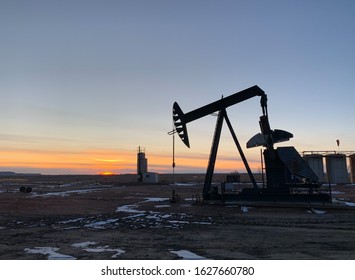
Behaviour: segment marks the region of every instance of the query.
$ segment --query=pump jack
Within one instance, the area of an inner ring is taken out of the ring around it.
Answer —
[[[187,131],[187,123],[188,123],[218,111],[218,115],[207,168],[203,190],[203,200],[210,200],[219,199],[228,200],[277,201],[330,202],[331,198],[330,193],[323,193],[319,191],[321,185],[316,175],[299,154],[294,147],[282,147],[274,148],[274,144],[286,141],[293,137],[292,133],[282,130],[276,129],[272,130],[269,123],[267,104],[267,96],[264,91],[256,85],[184,114],[177,102],[173,103],[173,120],[176,132],[186,146],[190,148],[189,138]],[[261,131],[253,137],[247,142],[246,147],[249,148],[261,146],[264,147],[263,155],[267,180],[266,187],[259,188],[238,140],[227,114],[226,108],[254,97],[260,96],[260,103],[262,110],[259,123]],[[212,180],[223,123],[225,120],[241,158],[254,188],[243,188],[242,191],[236,194],[222,194],[211,188]]]

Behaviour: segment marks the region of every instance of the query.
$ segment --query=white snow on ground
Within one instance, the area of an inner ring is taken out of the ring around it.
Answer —
[[[355,207],[355,203],[353,202],[345,202],[345,205],[348,206]]]
[[[212,223],[210,222],[192,222],[192,224],[196,224],[205,225],[212,225]]]
[[[129,205],[125,205],[121,206],[116,209],[116,212],[137,213],[145,213],[145,211],[138,210],[134,209],[138,207],[138,204],[150,202],[160,202],[167,201],[170,199],[168,198],[150,197],[146,197],[144,201],[139,202],[137,204]],[[170,207],[170,205],[162,205],[160,206],[158,205],[154,206],[158,208],[161,207]]]
[[[144,213],[137,213],[139,214],[130,215],[125,218],[126,219],[132,219],[137,218],[144,217],[147,215]]]
[[[200,256],[187,250],[172,251],[172,249],[170,252],[177,255],[181,258],[185,260],[202,260],[207,259],[207,258]]]
[[[170,217],[172,217],[172,215],[170,214],[162,214],[164,213],[150,211],[149,214],[151,215],[146,215],[146,218],[149,219],[166,219]]]
[[[146,222],[148,227],[152,227],[156,228],[161,227],[176,228],[180,228],[182,224],[189,224],[189,222],[184,220],[170,220],[168,219],[173,218],[173,214],[167,214],[159,212],[149,211],[149,212],[132,215],[128,216],[123,219],[128,219],[141,224]],[[184,213],[180,213],[174,218],[187,219],[189,216]]]
[[[86,241],[88,242],[75,243],[71,245],[72,247],[81,248],[86,248],[92,245],[96,245],[98,243],[96,242]]]
[[[79,218],[75,219],[69,220],[59,222],[59,223],[64,224],[72,223],[77,222],[85,219],[83,218]]]
[[[115,223],[119,220],[117,219],[110,219],[102,221],[97,221],[86,224],[85,227],[87,227],[97,229],[103,229],[107,228],[105,226],[109,224]]]
[[[340,191],[332,191],[331,193],[335,195],[342,194],[344,194],[344,192]]]
[[[122,254],[126,252],[125,251],[120,249],[111,249],[107,247],[109,246],[103,246],[105,247],[89,248],[85,248],[84,250],[88,252],[98,253],[107,252],[116,252],[116,254],[112,255],[111,258],[116,258]]]
[[[355,207],[355,202],[344,201],[346,200],[343,198],[335,198],[335,199],[333,198],[332,202],[335,203],[339,204],[343,204],[346,205],[344,206]]]
[[[70,187],[81,184],[81,182],[72,182],[70,183],[59,185],[59,187]]]
[[[71,195],[72,194],[83,194],[95,192],[100,191],[105,188],[110,188],[113,186],[109,185],[95,185],[97,184],[91,185],[87,185],[86,187],[88,188],[84,189],[72,190],[64,191],[60,191],[61,188],[66,187],[70,187],[82,184],[79,182],[74,182],[76,183],[72,183],[54,186],[53,185],[49,186],[47,186],[47,188],[52,189],[57,189],[58,191],[53,192],[49,192],[41,194],[34,192],[31,193],[30,197],[48,197],[57,196],[66,197]]]
[[[54,247],[36,247],[32,249],[28,248],[27,248],[23,250],[27,253],[38,254],[47,255],[49,260],[75,260],[76,258],[72,256],[58,253],[56,252],[61,249]],[[109,248],[109,246],[103,246],[105,247],[99,246],[95,248],[91,247],[89,247],[97,244],[97,242],[86,241],[88,242],[75,243],[71,245],[72,247],[79,248],[88,252],[98,253],[107,252],[114,252],[116,253],[110,257],[112,258],[116,258],[125,252],[124,250],[118,249]]]
[[[116,212],[120,212],[133,213],[145,213],[145,211],[138,210],[134,209],[138,207],[138,205],[124,205],[119,207],[116,210]]]
[[[72,247],[81,248],[81,249],[86,251],[87,252],[99,253],[106,252],[116,252],[116,254],[112,255],[111,258],[116,258],[122,254],[126,252],[125,251],[120,249],[113,249],[108,247],[110,246],[99,246],[95,248],[89,246],[95,245],[98,243],[96,242],[86,241],[88,242],[75,243],[71,245]]]
[[[188,223],[190,222],[186,221],[172,220],[167,222],[177,225],[175,224],[190,224]]]
[[[23,250],[27,253],[40,254],[47,255],[49,260],[73,260],[77,258],[71,256],[58,253],[56,252],[60,249],[59,248],[51,247],[36,247],[33,249],[26,248]]]
[[[196,183],[173,183],[175,184],[171,184],[171,186],[183,186],[181,187],[187,186],[185,187],[194,186],[198,184]]]
[[[157,202],[168,201],[169,199],[170,198],[166,198],[150,197],[146,197],[148,198],[144,198],[146,199],[140,203],[151,202]]]
[[[190,224],[211,225],[211,218],[208,220],[192,220],[192,216],[185,213],[167,213],[152,211],[139,210],[139,206],[146,202],[157,202],[158,205],[160,202],[168,200],[168,198],[147,197],[145,200],[128,205],[123,205],[116,208],[116,212],[128,213],[127,215],[116,217],[106,217],[101,216],[66,220],[57,223],[60,225],[67,225],[68,227],[62,229],[87,228],[98,230],[112,229],[122,227],[128,227],[136,229],[141,228],[169,228],[178,229]],[[126,223],[127,220],[130,223]]]
[[[315,208],[311,208],[310,211],[310,212],[314,214],[321,215],[326,213],[326,211],[314,209]]]
[[[61,192],[51,192],[43,194],[38,194],[34,193],[29,197],[48,197],[57,196],[66,197],[71,195],[72,194],[84,194],[98,191],[98,189],[85,189],[81,190],[73,190]]]

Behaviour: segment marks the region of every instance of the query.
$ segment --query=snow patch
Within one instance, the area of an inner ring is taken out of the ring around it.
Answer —
[[[207,258],[200,256],[187,250],[172,251],[172,249],[170,252],[177,255],[181,258],[185,260],[202,260],[207,259]]]
[[[86,224],[85,227],[87,227],[97,229],[105,229],[105,227],[106,225],[114,223],[118,221],[118,219],[107,219],[109,220],[99,221],[98,221]]]
[[[75,219],[69,220],[58,222],[61,224],[65,224],[77,222],[81,221],[85,218],[79,218]]]
[[[77,258],[71,256],[58,253],[56,252],[60,249],[59,248],[53,247],[36,247],[33,249],[26,248],[23,250],[27,253],[39,254],[46,255],[48,256],[48,260],[73,260]]]
[[[144,198],[146,199],[140,203],[151,202],[159,202],[168,201],[169,199],[170,198],[166,198],[150,197],[146,197],[148,198]]]
[[[174,220],[170,220],[172,221],[168,221],[169,223],[176,224],[189,224],[189,222],[188,221]]]
[[[72,194],[83,194],[95,192],[98,190],[90,189],[84,189],[82,190],[74,190],[59,192],[51,192],[43,194],[32,194],[31,197],[50,197],[55,196],[66,197],[71,195]]]
[[[145,213],[145,211],[138,210],[134,209],[138,207],[137,205],[123,205],[125,206],[121,206],[116,209],[116,212],[120,212],[133,213]]]
[[[75,243],[71,245],[72,247],[81,248],[86,248],[92,245],[96,245],[98,243],[96,242],[86,241],[88,242]]]
[[[326,211],[314,209],[315,208],[311,208],[310,211],[311,213],[319,215],[322,215],[326,213]]]
[[[340,191],[332,191],[332,194],[336,195],[340,194],[344,194],[344,192]]]
[[[125,251],[120,249],[111,249],[107,247],[109,246],[103,246],[105,247],[89,248],[85,248],[84,250],[88,252],[98,253],[107,252],[116,252],[116,254],[112,255],[111,258],[116,258],[122,254],[126,252]]]
[[[210,222],[192,222],[192,224],[196,224],[205,225],[212,225],[212,223]]]
[[[346,206],[355,207],[355,203],[353,202],[345,202],[345,204]]]
[[[96,253],[109,252],[116,252],[116,254],[112,255],[111,258],[116,258],[122,254],[126,252],[125,251],[120,249],[113,249],[108,247],[110,246],[99,246],[95,248],[89,247],[98,243],[96,242],[86,241],[88,242],[75,243],[71,245],[73,247],[80,248],[85,251],[88,252]]]
[[[188,187],[197,185],[197,183],[175,183],[171,185],[173,186],[177,186]]]
[[[247,213],[249,211],[248,207],[244,206],[241,206],[241,210],[243,213]]]

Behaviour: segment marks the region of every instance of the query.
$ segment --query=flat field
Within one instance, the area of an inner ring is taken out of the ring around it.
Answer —
[[[137,183],[134,175],[122,175],[118,176],[40,176],[17,178],[0,178],[0,258],[4,260],[33,259],[167,259],[292,259],[355,259],[355,185],[332,186],[333,196],[337,201],[330,206],[310,205],[281,207],[273,205],[255,206],[248,206],[237,204],[193,204],[192,197],[197,194],[201,196],[203,175],[176,175],[175,180],[182,182],[196,182],[192,184],[178,184],[174,186],[167,184],[172,178],[167,175],[161,177],[163,183],[158,185],[149,185]],[[169,203],[174,188],[181,199],[176,203]],[[18,192],[21,186],[32,187],[33,191],[28,194]]]

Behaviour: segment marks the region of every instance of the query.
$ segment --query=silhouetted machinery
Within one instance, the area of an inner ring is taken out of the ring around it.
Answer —
[[[269,123],[267,105],[267,96],[264,91],[257,86],[254,86],[184,114],[176,101],[173,106],[173,120],[176,132],[187,147],[190,147],[186,124],[213,113],[218,112],[215,130],[206,174],[203,191],[203,200],[210,200],[218,199],[229,200],[274,201],[331,202],[331,192],[320,192],[320,184],[316,175],[299,154],[294,147],[282,147],[274,148],[274,144],[281,142],[287,141],[294,136],[286,131],[276,129],[272,130]],[[263,155],[263,159],[265,163],[266,185],[259,187],[250,168],[227,114],[226,108],[256,96],[260,96],[260,102],[262,110],[262,115],[259,122],[261,131],[249,140],[246,145],[249,148],[261,146],[264,147]],[[225,120],[253,186],[252,188],[246,187],[239,192],[226,194],[211,186],[214,169],[222,127],[224,119]]]

